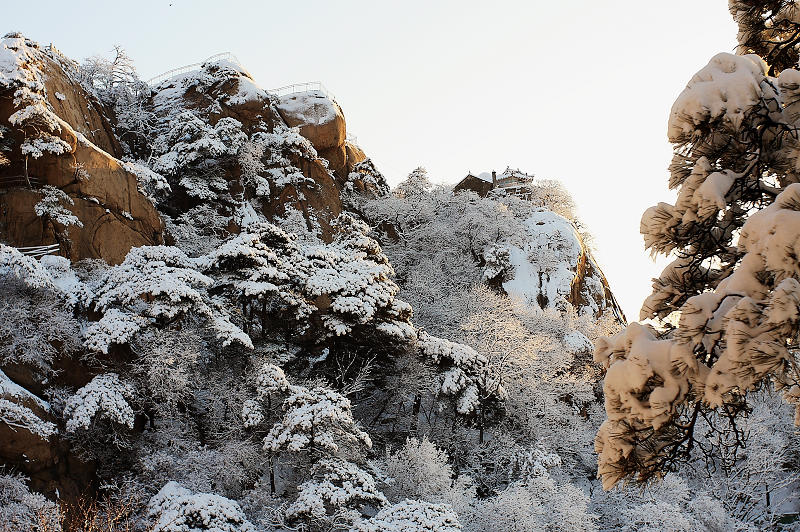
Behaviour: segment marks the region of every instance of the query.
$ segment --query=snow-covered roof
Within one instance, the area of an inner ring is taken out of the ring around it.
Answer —
[[[533,180],[534,176],[532,174],[528,174],[518,169],[512,169],[508,166],[503,172],[496,175],[496,179],[499,180],[515,177],[524,180]],[[474,176],[486,182],[493,183],[492,172],[482,172]]]

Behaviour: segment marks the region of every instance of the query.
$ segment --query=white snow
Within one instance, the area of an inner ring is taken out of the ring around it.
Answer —
[[[527,233],[527,239],[522,246],[510,246],[508,250],[510,261],[514,269],[514,277],[502,284],[508,294],[519,298],[535,307],[549,308],[568,298],[582,252],[580,238],[573,224],[565,218],[549,211],[542,210],[534,213],[523,223]]]
[[[340,112],[337,105],[323,92],[316,90],[294,93],[285,96],[281,96],[277,105],[278,109],[283,112],[299,119],[305,124],[320,125],[333,121]]]
[[[17,399],[18,400],[31,400],[41,408],[46,411],[50,411],[50,404],[14,382],[0,369],[0,397]]]
[[[131,386],[121,381],[116,373],[109,373],[96,376],[86,385],[78,390],[67,402],[64,409],[64,415],[67,432],[74,432],[79,429],[88,429],[95,418],[101,416],[132,430],[134,422],[134,413],[129,403],[133,396],[133,390]]]

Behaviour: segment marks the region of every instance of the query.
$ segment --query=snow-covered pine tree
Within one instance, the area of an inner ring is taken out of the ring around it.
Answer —
[[[640,228],[648,250],[677,257],[653,283],[653,292],[642,305],[641,319],[677,317],[677,326],[660,330],[635,322],[617,335],[598,341],[594,359],[608,367],[604,385],[607,418],[597,434],[598,472],[606,489],[627,478],[645,481],[661,475],[698,446],[707,430],[711,436],[699,448],[714,455],[714,440],[740,444],[743,437],[736,421],[748,411],[746,392],[772,386],[782,391],[787,401],[796,405],[800,399],[797,344],[800,326],[800,184],[798,149],[800,71],[789,67],[773,77],[768,73],[796,63],[797,54],[782,49],[793,41],[788,29],[773,29],[772,22],[762,20],[760,34],[754,19],[774,8],[770,16],[791,26],[797,15],[796,2],[731,2],[731,8],[742,29],[739,36],[743,51],[758,50],[775,63],[771,67],[756,55],[718,54],[691,79],[674,104],[669,118],[668,135],[676,150],[670,168],[670,187],[679,190],[676,204],[660,203],[644,212]],[[776,46],[762,41],[775,33],[786,42]],[[703,420],[707,429],[697,430]]]

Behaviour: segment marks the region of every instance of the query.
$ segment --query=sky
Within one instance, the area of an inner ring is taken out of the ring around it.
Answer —
[[[650,291],[651,280],[668,261],[653,262],[644,249],[638,223],[645,209],[661,201],[674,202],[675,193],[666,189],[671,148],[665,137],[670,107],[693,74],[718,52],[733,52],[737,32],[724,0],[675,0],[659,2],[637,0],[507,1],[436,1],[432,0],[376,1],[240,1],[176,0],[131,2],[40,0],[33,4],[15,1],[3,6],[2,32],[18,31],[42,43],[52,43],[72,59],[107,54],[117,43],[127,50],[143,80],[221,52],[232,52],[265,90],[298,82],[321,81],[335,96],[347,119],[347,128],[393,186],[417,166],[425,166],[434,182],[455,183],[468,172],[501,171],[507,166],[563,182],[576,200],[579,216],[594,236],[595,256],[629,319],[637,319],[640,305]]]

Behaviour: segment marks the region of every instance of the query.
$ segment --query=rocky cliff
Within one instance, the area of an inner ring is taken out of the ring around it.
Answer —
[[[75,64],[61,56],[55,49],[45,48],[16,34],[10,34],[0,42],[0,131],[8,164],[0,166],[0,240],[19,247],[59,243],[60,253],[73,259],[100,258],[113,263],[120,262],[131,247],[163,242],[163,226],[157,210],[139,188],[136,176],[119,159],[119,145],[98,101],[79,84]]]
[[[343,197],[361,191],[374,197],[388,190],[382,177],[359,148],[346,140],[346,125],[340,107],[328,97],[314,93],[277,97],[258,87],[244,68],[230,61],[211,62],[149,88],[138,81],[132,89],[116,87],[134,102],[143,129],[134,132],[145,140],[128,144],[119,141],[128,135],[120,103],[113,105],[119,94],[95,84],[90,74],[51,46],[46,48],[18,34],[7,34],[0,42],[0,243],[19,248],[51,246],[50,251],[74,262],[97,258],[109,264],[120,264],[132,248],[175,242],[189,253],[203,253],[261,219],[280,222],[326,241],[332,240],[332,223],[343,210]],[[0,420],[9,421],[9,412],[37,422],[26,429],[0,422],[0,463],[27,474],[35,490],[72,500],[87,491],[94,481],[94,464],[75,455],[57,427],[58,417],[41,397],[54,387],[78,388],[87,384],[109,360],[81,360],[81,350],[59,339],[50,341],[55,356],[54,373],[43,381],[41,370],[8,354],[10,338],[0,331],[0,369]],[[0,262],[0,275],[22,276],[16,264]],[[130,357],[125,350],[108,356]],[[70,273],[70,267],[59,263],[57,268]],[[38,268],[34,260],[22,268]],[[320,108],[333,114],[320,116]]]

